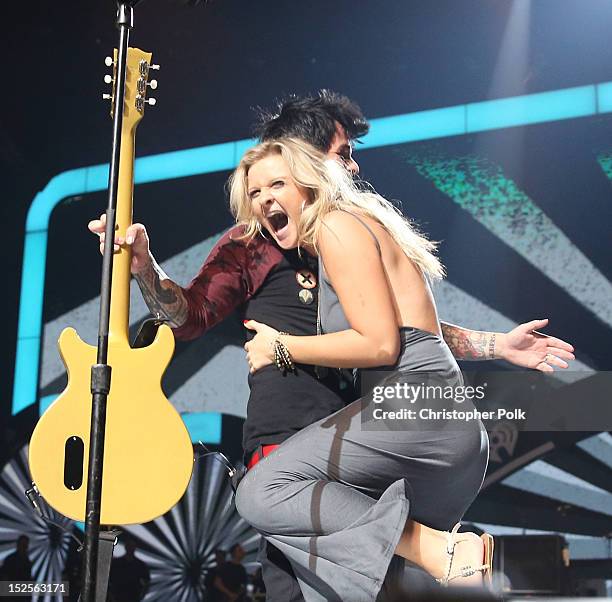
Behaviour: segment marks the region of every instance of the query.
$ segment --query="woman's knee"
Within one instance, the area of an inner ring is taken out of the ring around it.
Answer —
[[[241,481],[236,492],[235,502],[238,513],[255,528],[260,531],[266,532],[268,526],[266,518],[270,515],[266,506],[265,495],[265,488],[260,487],[256,479],[253,472],[248,472]]]

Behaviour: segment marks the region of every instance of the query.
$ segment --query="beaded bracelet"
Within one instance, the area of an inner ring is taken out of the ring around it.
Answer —
[[[279,332],[273,342],[274,360],[278,370],[284,374],[287,370],[293,372],[295,368],[291,355],[287,347],[280,339],[281,336],[289,334],[285,332]]]

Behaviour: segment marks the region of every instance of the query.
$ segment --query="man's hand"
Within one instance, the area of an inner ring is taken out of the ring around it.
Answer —
[[[548,319],[543,319],[521,324],[506,334],[497,335],[496,348],[496,356],[518,366],[539,370],[543,372],[553,372],[555,367],[565,369],[569,367],[566,361],[575,359],[573,346],[562,340],[551,336],[535,333],[534,331],[545,327],[548,323]]]
[[[114,246],[114,252],[118,252],[121,245],[131,246],[132,255],[130,268],[141,290],[144,300],[152,314],[158,318],[165,318],[171,327],[178,328],[185,324],[188,318],[189,308],[187,301],[180,286],[169,278],[155,261],[149,250],[149,240],[144,224],[132,224],[126,229],[125,238],[115,235]],[[88,227],[90,231],[98,235],[100,239],[100,253],[104,252],[105,240],[106,217],[104,213],[99,219],[89,222]]]
[[[135,275],[150,265],[151,259],[149,248],[149,239],[144,225],[136,223],[131,225],[127,228],[125,237],[115,236],[114,245],[114,252],[118,252],[121,245],[125,244],[131,246],[132,255],[131,264],[131,273]],[[105,243],[106,215],[102,214],[99,219],[89,222],[88,229],[99,236],[100,242],[100,251],[103,255]]]
[[[266,366],[274,363],[274,342],[280,332],[271,327],[253,320],[244,320],[245,327],[256,332],[255,337],[244,345],[244,348],[247,353],[247,358],[250,374]]]

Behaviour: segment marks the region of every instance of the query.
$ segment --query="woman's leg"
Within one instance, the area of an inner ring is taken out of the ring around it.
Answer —
[[[290,439],[248,473],[240,486],[236,500],[239,512],[290,559],[308,601],[322,599],[371,600],[379,590],[390,562],[404,532],[410,509],[415,519],[443,529],[449,528],[459,519],[475,495],[482,479],[482,448],[479,434],[424,433],[417,430],[406,432],[375,432],[363,430],[360,419],[361,401],[357,401],[329,418],[310,426]]]
[[[344,438],[353,426],[359,429],[359,402],[355,402],[336,415],[310,426],[293,437],[254,467],[241,482],[237,492],[236,505],[239,513],[290,560],[306,601],[349,600],[357,602],[374,600],[383,582],[409,513],[407,486],[404,480],[396,475],[397,483],[387,479],[384,488],[375,496],[372,484],[378,480],[368,469],[368,458],[372,459],[375,452],[368,447]],[[355,478],[352,486],[346,479]]]

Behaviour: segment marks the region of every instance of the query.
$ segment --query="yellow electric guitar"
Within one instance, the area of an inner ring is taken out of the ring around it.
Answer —
[[[125,247],[115,254],[113,267],[108,350],[108,364],[113,368],[107,407],[100,524],[106,525],[142,523],[162,515],[177,503],[186,490],[193,469],[193,449],[188,432],[181,418],[162,392],[161,379],[174,351],[174,339],[170,328],[164,325],[160,327],[153,342],[147,347],[133,349],[129,342],[130,249]],[[90,374],[92,365],[96,363],[96,348],[83,342],[73,328],[66,328],[57,342],[68,373],[68,386],[40,418],[30,441],[29,460],[31,475],[41,494],[53,508],[72,519],[81,521],[85,519],[91,409]],[[128,51],[123,122],[122,128],[117,209],[117,231],[122,237],[132,220],[133,175],[135,130],[144,113],[152,55],[130,47]],[[115,108],[113,91],[111,113]]]

